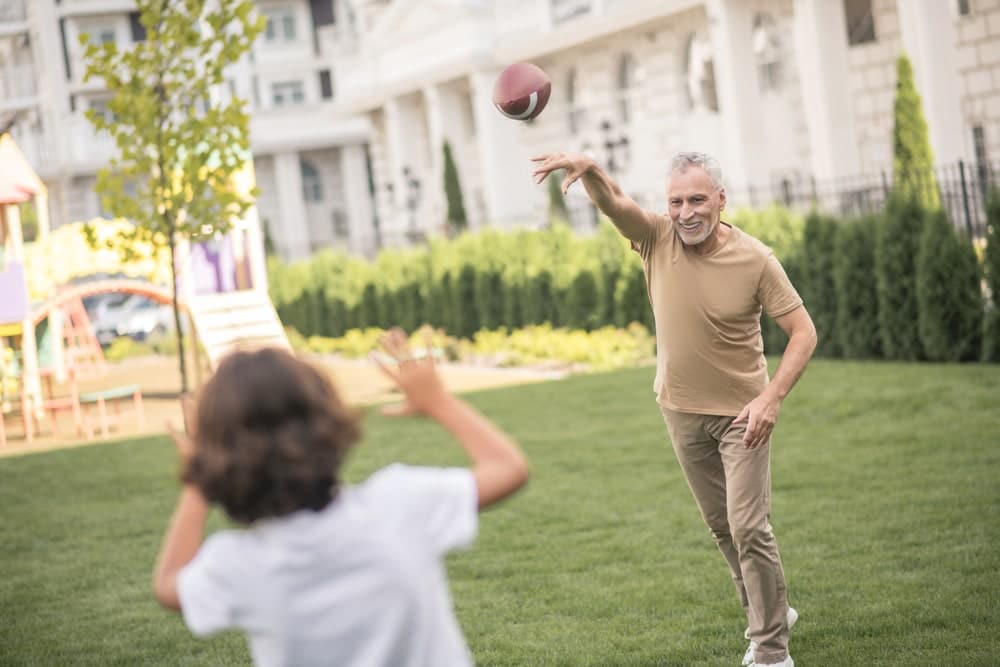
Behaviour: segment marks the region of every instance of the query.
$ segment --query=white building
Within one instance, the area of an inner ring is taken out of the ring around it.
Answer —
[[[338,42],[332,2],[286,1],[257,3],[270,20],[267,30],[257,41],[252,53],[233,69],[228,84],[230,91],[248,100],[251,114],[251,139],[260,196],[258,210],[278,250],[286,257],[303,257],[324,246],[340,245],[362,253],[374,249],[371,200],[367,195],[366,145],[370,127],[364,117],[335,114],[336,81],[331,72]],[[104,109],[108,93],[82,79],[86,69],[78,37],[82,32],[99,41],[115,41],[121,49],[145,37],[134,0],[0,0],[0,125],[17,114],[10,132],[49,187],[52,225],[101,215],[101,205],[93,189],[97,169],[106,165],[115,147],[107,134],[97,135],[83,113],[89,108]],[[344,193],[357,191],[363,195],[348,197]]]
[[[719,157],[732,202],[763,204],[761,192],[803,192],[819,184],[846,183],[858,175],[892,172],[892,115],[896,57],[904,50],[913,63],[937,163],[987,164],[1000,148],[1000,0],[261,0],[257,6],[272,19],[268,31],[233,77],[232,88],[250,101],[252,142],[261,196],[258,207],[281,254],[294,259],[331,244],[370,254],[378,246],[405,245],[441,229],[445,216],[442,146],[448,140],[457,163],[470,224],[537,224],[545,217],[546,189],[532,184],[530,155],[555,150],[589,150],[610,168],[626,190],[647,206],[663,207],[666,160],[677,150],[704,150]],[[0,0],[0,112],[25,109],[14,135],[50,187],[53,221],[83,218],[100,212],[92,188],[94,171],[109,149],[90,129],[81,109],[101,104],[101,93],[79,83],[83,67],[75,35],[84,30],[124,45],[139,37],[132,0]],[[554,87],[548,108],[531,124],[504,119],[490,104],[494,79],[505,64],[531,60],[549,73]]]

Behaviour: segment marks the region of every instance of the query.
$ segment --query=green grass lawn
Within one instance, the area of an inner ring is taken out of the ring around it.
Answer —
[[[782,551],[791,602],[802,613],[791,639],[797,665],[1000,665],[1000,367],[815,362],[783,408],[773,447],[773,522]],[[725,566],[700,519],[673,455],[651,393],[651,368],[479,393],[471,399],[521,440],[533,465],[533,480],[522,494],[483,516],[478,545],[448,563],[458,614],[479,666],[739,665],[744,622]],[[152,565],[176,495],[174,454],[166,438],[154,438],[0,460],[0,665],[225,665],[249,663],[243,638],[232,633],[207,641],[191,639],[179,617],[160,610],[149,593]],[[366,439],[351,461],[346,476],[354,482],[392,460],[426,464],[461,464],[461,451],[430,424],[371,417]],[[212,529],[225,524],[213,515]]]

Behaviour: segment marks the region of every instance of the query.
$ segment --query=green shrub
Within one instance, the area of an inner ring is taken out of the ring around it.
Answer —
[[[933,361],[964,361],[979,358],[982,347],[982,320],[983,306],[978,263],[970,240],[956,232],[943,211],[937,210],[927,217],[921,237],[917,266],[917,297],[919,309],[919,333],[926,356]]]
[[[593,272],[587,268],[578,273],[571,284],[568,294],[568,316],[565,323],[568,327],[589,331],[598,327],[601,323],[599,319],[599,298],[598,285]]]
[[[916,291],[916,262],[926,212],[917,198],[905,194],[893,193],[890,198],[882,224],[878,225],[875,252],[876,281],[878,296],[879,331],[883,353],[886,358],[900,360],[916,360],[924,357],[918,329],[919,312]]]
[[[836,330],[837,299],[833,276],[835,242],[838,224],[834,219],[812,212],[805,221],[802,253],[804,277],[801,295],[816,327],[818,338],[816,356],[832,357],[841,355]]]
[[[454,320],[451,330],[460,337],[471,337],[480,327],[478,316],[478,310],[475,302],[476,294],[477,271],[473,265],[466,263],[461,268],[454,286],[453,310]]]
[[[104,354],[106,361],[115,362],[128,358],[152,355],[154,351],[151,345],[142,342],[138,342],[127,336],[123,336],[115,339],[105,351]]]
[[[874,279],[875,265],[875,244],[877,229],[880,222],[878,217],[872,216],[841,224],[838,229],[834,253],[833,277],[836,290],[836,334],[843,356],[851,358],[865,358],[878,357],[881,352],[878,318],[878,295]]]

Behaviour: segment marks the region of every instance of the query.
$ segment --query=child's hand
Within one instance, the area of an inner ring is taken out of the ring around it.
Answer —
[[[167,428],[170,435],[175,444],[182,464],[186,464],[193,456],[195,447],[194,434],[195,405],[193,400],[189,394],[182,394],[181,398],[181,402],[184,424],[184,432],[178,431],[171,421],[167,423]]]
[[[401,404],[388,406],[382,410],[384,414],[395,416],[404,416],[418,414],[429,414],[446,400],[448,394],[437,372],[430,347],[430,334],[427,335],[428,353],[420,360],[413,356],[406,336],[400,328],[394,328],[383,335],[380,341],[382,348],[392,361],[388,362],[373,354],[372,359],[379,367],[405,395],[405,401]],[[395,369],[392,362],[398,365]]]

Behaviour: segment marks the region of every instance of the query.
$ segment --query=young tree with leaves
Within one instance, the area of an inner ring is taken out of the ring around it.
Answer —
[[[85,80],[100,79],[113,96],[108,103],[109,117],[88,110],[87,116],[98,131],[107,131],[116,142],[118,154],[98,175],[96,189],[106,210],[133,223],[133,227],[120,235],[118,246],[126,257],[136,243],[149,242],[158,248],[170,248],[173,302],[182,392],[188,388],[183,339],[177,300],[176,251],[179,241],[209,238],[224,231],[251,206],[254,193],[238,192],[233,180],[250,158],[248,119],[244,100],[235,96],[223,103],[217,94],[227,67],[237,62],[264,28],[267,21],[256,14],[252,0],[137,0],[140,21],[146,32],[146,38],[121,51],[115,43],[93,43],[85,33],[80,38],[87,65]]]
[[[928,127],[923,113],[921,98],[914,81],[912,66],[906,55],[900,55],[897,61],[897,78],[894,105],[893,143],[894,149],[894,182],[896,191],[905,189],[916,196],[926,210],[934,210],[940,207],[940,202],[937,184],[933,169],[934,161],[928,133]]]

